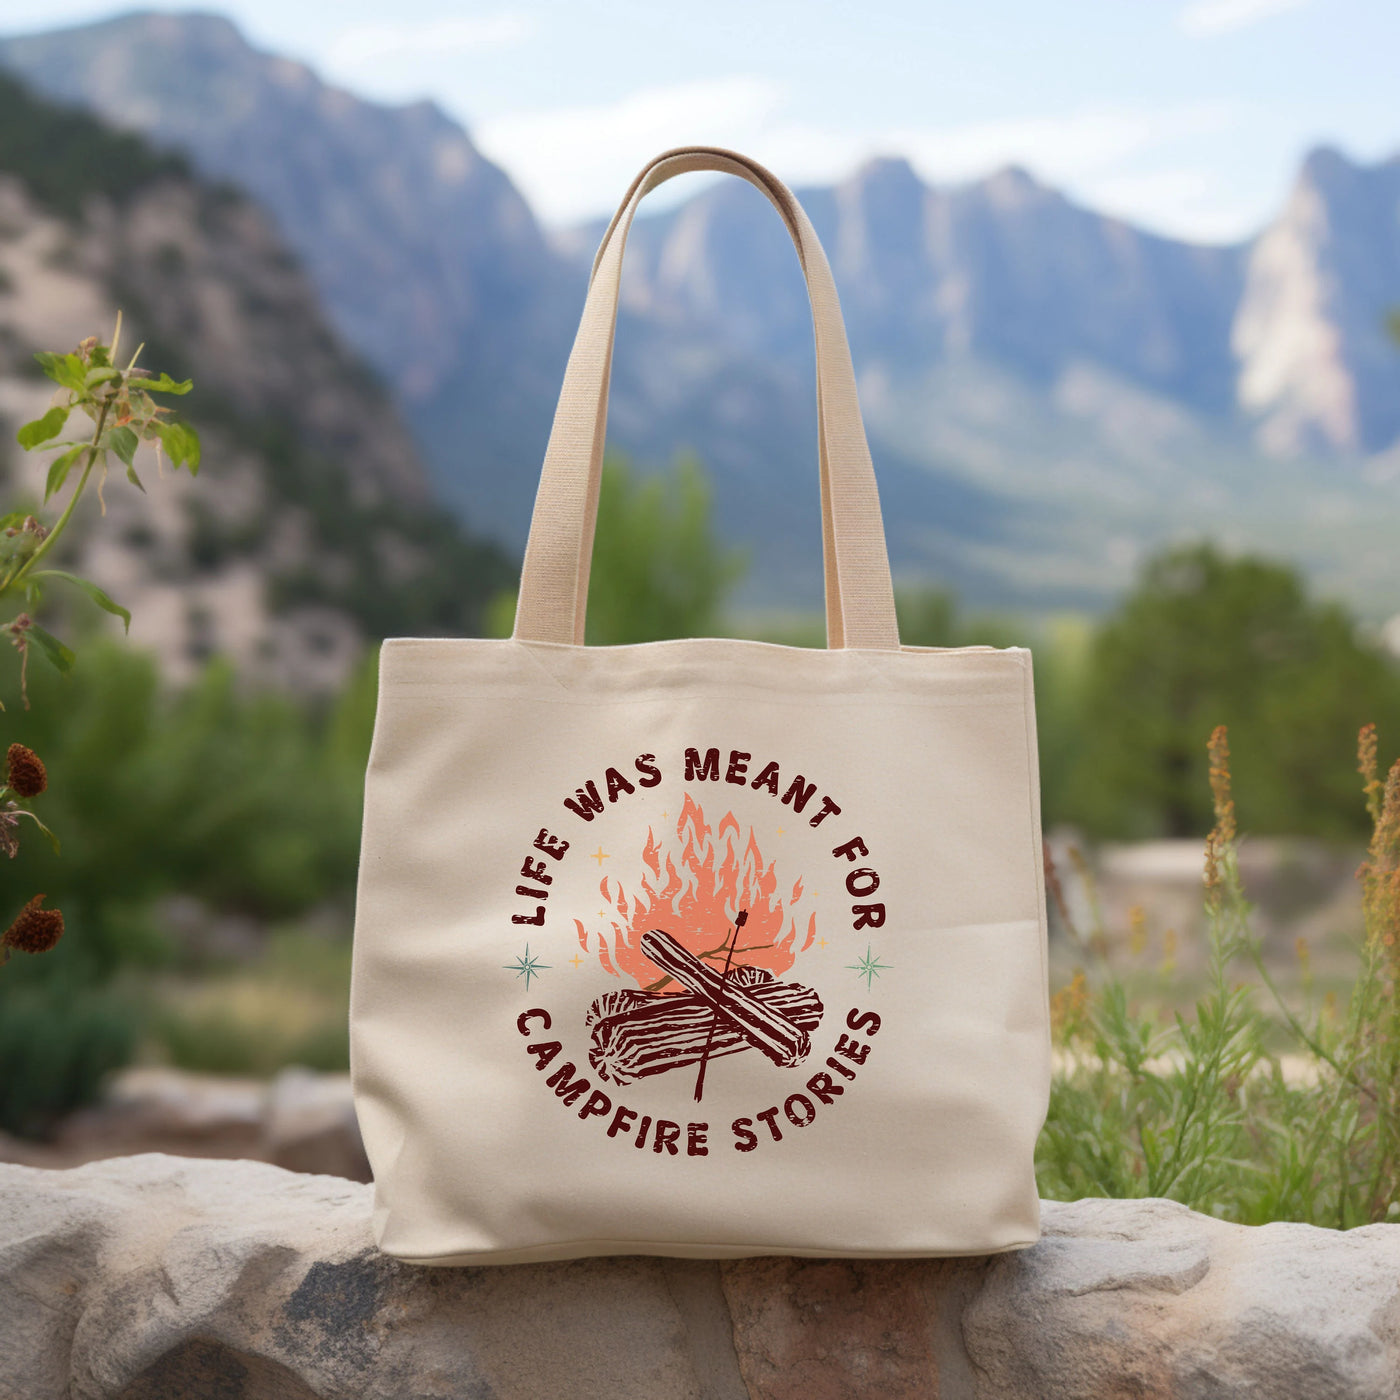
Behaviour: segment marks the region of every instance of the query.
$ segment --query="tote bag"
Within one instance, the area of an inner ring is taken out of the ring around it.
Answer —
[[[514,636],[507,640],[392,639],[383,644],[376,726],[367,778],[352,987],[352,1069],[357,1110],[375,1182],[374,1232],[382,1250],[420,1264],[510,1263],[603,1254],[882,1256],[965,1254],[1022,1248],[1039,1232],[1033,1153],[1050,1085],[1044,901],[1030,657],[1024,650],[901,648],[879,504],[833,279],[811,224],[787,188],[758,164],[731,152],[697,147],[665,153],[639,175],[602,241],[545,458],[522,574]],[[585,648],[584,623],[623,245],[640,199],[664,180],[697,169],[737,174],[765,193],[787,225],[809,284],[815,329],[828,650],[712,638]]]

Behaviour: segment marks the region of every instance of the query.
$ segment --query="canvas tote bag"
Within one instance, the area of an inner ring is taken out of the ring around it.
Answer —
[[[352,988],[352,1066],[356,1106],[375,1180],[375,1238],[390,1255],[425,1264],[509,1263],[605,1254],[881,1256],[968,1254],[1021,1248],[1038,1237],[1033,1148],[1047,1106],[1049,1067],[1044,904],[1030,657],[1024,650],[901,648],[881,518],[836,291],[814,230],[788,189],[760,165],[729,151],[697,148],[667,152],[642,171],[602,241],[549,443],[526,552],[514,636],[508,640],[389,640],[382,647],[377,721],[367,779]],[[705,638],[603,648],[582,645],[623,245],[639,200],[667,178],[696,169],[737,174],[767,195],[791,232],[811,294],[817,349],[820,470],[829,650]]]

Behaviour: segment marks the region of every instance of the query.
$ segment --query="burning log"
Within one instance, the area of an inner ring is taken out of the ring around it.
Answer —
[[[753,1041],[717,1012],[710,1002],[695,994],[648,995],[640,992],[614,991],[596,1000],[587,1019],[593,1030],[589,1061],[601,1078],[620,1084],[701,1062],[709,1041],[709,1059],[750,1049]],[[754,1001],[804,1035],[818,1027],[825,1009],[814,991],[798,984],[777,982],[767,970],[743,966],[734,969],[725,985],[726,995],[742,988]]]
[[[790,1068],[802,1062],[810,1052],[810,1039],[806,1030],[793,1024],[746,988],[726,979],[719,973],[704,964],[664,930],[654,929],[642,935],[641,949],[655,965],[684,985],[745,1040],[760,1050],[782,1068]]]

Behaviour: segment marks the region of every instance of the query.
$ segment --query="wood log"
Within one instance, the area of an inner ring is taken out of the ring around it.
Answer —
[[[642,935],[640,946],[650,960],[702,999],[742,1036],[780,1067],[789,1068],[801,1063],[810,1052],[810,1039],[806,1031],[787,1020],[754,995],[754,991],[728,981],[718,972],[706,965],[664,930],[654,929]]]
[[[585,1024],[590,1027],[600,1020],[640,1006],[651,1006],[656,1000],[656,995],[636,989],[623,988],[605,993],[593,1002],[587,1014]],[[728,980],[729,984],[749,988],[774,981],[774,975],[766,969],[741,964],[731,969]],[[669,999],[683,999],[694,996],[689,993],[669,993]]]
[[[621,1084],[700,1062],[709,1039],[709,1058],[738,1053],[752,1048],[752,1042],[700,997],[693,994],[663,994],[645,997],[645,1004],[632,1004],[609,1015],[591,1019],[592,1029],[591,1065],[603,1080]],[[766,980],[750,985],[750,994],[764,1006],[804,1032],[814,1031],[820,1024],[824,1009],[815,991],[802,985],[775,981],[769,973]],[[602,1002],[620,995],[614,991],[593,1004],[596,1011]]]

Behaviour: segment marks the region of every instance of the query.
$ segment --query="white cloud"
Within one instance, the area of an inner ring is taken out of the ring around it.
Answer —
[[[512,12],[494,15],[418,22],[389,22],[354,26],[334,36],[321,59],[328,70],[341,73],[354,72],[391,58],[439,56],[507,47],[530,39],[538,30],[533,18]]]
[[[1207,174],[1190,166],[1189,147],[1229,129],[1242,116],[1237,105],[1218,102],[1151,108],[1095,105],[1055,116],[932,127],[844,131],[787,116],[785,91],[773,82],[746,75],[639,91],[610,104],[522,112],[482,123],[473,133],[484,151],[505,166],[545,222],[562,225],[608,214],[644,161],[670,145],[705,143],[736,147],[775,168],[792,184],[833,183],[874,155],[903,155],[932,183],[972,180],[1008,164],[1022,165],[1086,203],[1175,234],[1205,240],[1232,239],[1250,230],[1251,211],[1242,210]],[[671,200],[685,198],[695,185],[679,183],[669,191]]]
[[[1312,0],[1195,0],[1179,13],[1178,24],[1182,31],[1192,37],[1208,37],[1241,29],[1290,10],[1301,8]]]
[[[609,212],[645,160],[668,147],[683,144],[712,144],[753,150],[753,134],[766,129],[784,97],[778,84],[752,77],[739,76],[638,91],[612,104],[524,112],[486,120],[472,130],[479,147],[508,170],[544,221],[561,225]]]

